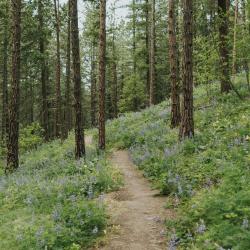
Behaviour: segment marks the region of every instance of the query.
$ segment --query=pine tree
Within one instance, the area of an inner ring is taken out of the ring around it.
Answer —
[[[104,150],[105,148],[105,70],[106,62],[105,58],[106,52],[106,0],[100,0],[100,23],[99,44],[99,149]]]
[[[45,50],[44,31],[44,20],[43,16],[44,10],[44,4],[42,0],[38,0],[38,9],[39,29],[39,47],[41,59],[41,75],[42,103],[42,126],[44,130],[45,140],[48,141],[49,139],[49,130],[48,111],[47,91],[46,74],[46,65]]]
[[[54,8],[55,18],[56,24],[55,22],[56,30],[56,77],[56,98],[55,117],[55,136],[59,138],[60,136],[62,139],[62,121],[61,102],[61,65],[60,46],[60,26],[59,7],[59,0],[54,0]]]
[[[194,135],[194,131],[193,108],[193,58],[192,60],[193,54],[192,52],[193,48],[193,22],[192,20],[193,10],[192,6],[193,2],[192,0],[183,0],[183,13],[184,11],[183,20],[183,75],[183,100],[182,104],[181,117],[180,132],[179,136],[181,140],[185,138],[192,138]]]
[[[12,20],[12,57],[11,80],[11,91],[10,95],[9,116],[9,125],[8,134],[7,151],[7,165],[5,171],[6,173],[10,173],[17,169],[19,164],[19,99],[20,91],[19,87],[20,83],[20,56],[21,34],[21,10],[22,0],[11,0]]]
[[[156,79],[155,72],[155,32],[155,0],[151,0],[151,23],[150,42],[150,92],[149,101],[150,105],[154,105],[156,100],[155,99]]]
[[[175,6],[175,0],[169,0],[169,60],[170,64],[171,84],[171,124],[172,128],[174,128],[178,126],[180,122],[181,115],[180,114],[180,100],[179,96],[178,79],[179,79],[178,72],[178,54],[177,50],[176,29],[176,19],[175,15],[176,11]]]
[[[230,4],[228,0],[218,0],[218,6],[219,26],[219,42],[220,62],[220,73],[221,91],[222,93],[226,92],[226,93],[230,91],[231,89],[230,76],[229,63],[229,59],[228,38],[229,33],[228,22],[228,18],[229,4]]]
[[[79,38],[78,19],[77,0],[70,0],[71,4],[71,32],[72,48],[73,70],[74,92],[75,104],[75,155],[76,159],[79,159],[85,155],[84,130],[83,127],[82,106],[82,102],[81,104],[82,98],[81,84],[80,61],[80,51]]]

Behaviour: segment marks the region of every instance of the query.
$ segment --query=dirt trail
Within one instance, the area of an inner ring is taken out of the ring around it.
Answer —
[[[164,208],[166,202],[166,198],[158,196],[158,192],[151,189],[150,184],[142,175],[140,171],[136,169],[131,160],[127,151],[116,151],[112,156],[111,160],[113,164],[119,168],[124,175],[124,179],[125,185],[123,189],[117,192],[107,195],[106,199],[105,199],[108,205],[113,227],[111,235],[104,246],[97,249],[110,250],[157,250],[166,249],[164,226],[165,219],[173,216],[172,211]]]

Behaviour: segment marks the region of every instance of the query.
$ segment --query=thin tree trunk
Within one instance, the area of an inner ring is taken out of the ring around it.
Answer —
[[[232,71],[233,77],[235,77],[237,69],[235,68],[237,67],[236,64],[237,48],[236,47],[237,35],[237,31],[238,15],[238,0],[235,0],[235,9],[234,26],[234,30],[233,47],[233,54]]]
[[[178,59],[176,33],[176,19],[175,15],[176,11],[175,6],[175,0],[169,0],[169,59],[170,63],[171,85],[171,127],[174,128],[178,126],[180,122],[181,117],[180,112],[180,102],[178,84]]]
[[[156,87],[155,72],[155,0],[150,0],[152,1],[151,12],[151,27],[150,46],[150,95],[149,99],[150,97],[149,103],[150,101],[150,105],[154,105],[156,102],[156,95],[155,91]]]
[[[67,53],[66,58],[67,56],[66,69],[66,81],[65,100],[66,101],[65,108],[65,122],[64,137],[67,138],[68,134],[72,127],[72,123],[71,102],[71,27],[70,29],[71,23],[70,16],[71,13],[70,0],[69,0],[68,5],[68,14],[67,41]]]
[[[146,58],[147,73],[146,86],[146,90],[147,98],[149,101],[150,91],[150,68],[149,70],[150,54],[149,52],[150,48],[150,37],[149,20],[149,1],[147,0],[145,0],[145,7],[146,25]],[[148,103],[147,104],[148,106]]]
[[[245,73],[246,73],[246,77],[248,89],[250,92],[250,86],[249,75],[249,71],[248,60],[246,59],[245,58],[243,62]],[[243,21],[244,29],[246,33],[248,32],[247,28],[246,19],[246,7],[245,0],[242,0],[242,9]]]
[[[19,88],[20,82],[20,55],[21,33],[21,8],[22,0],[11,0],[12,16],[12,69],[11,90],[9,112],[9,130],[7,146],[8,151],[7,152],[7,165],[5,171],[6,173],[10,173],[17,169],[19,164],[18,144],[19,138],[19,98],[20,92]]]
[[[59,4],[59,0],[54,0],[54,8],[56,23],[56,48],[57,46],[56,55],[56,100],[55,119],[55,136],[58,138],[62,137],[62,121],[61,102],[61,73],[60,54],[60,31]]]
[[[115,42],[115,37],[113,33],[112,46],[113,59],[112,64],[112,78],[113,76],[112,83],[112,114],[112,118],[117,118],[118,114],[118,109],[117,104],[118,100],[117,95],[117,68],[116,59]]]
[[[227,0],[218,0],[218,5],[219,25],[219,42],[220,62],[220,71],[221,93],[225,93],[229,92],[232,88],[231,87],[230,77],[229,62],[229,52],[227,38],[228,40],[228,19],[229,1]]]
[[[83,128],[82,105],[81,101],[82,101],[81,81],[80,64],[80,51],[79,38],[78,19],[77,0],[70,0],[71,2],[71,33],[72,47],[73,69],[74,92],[75,104],[75,155],[76,159],[79,159],[85,155],[84,129]]]
[[[97,125],[97,88],[97,83],[96,66],[95,48],[95,39],[93,39],[92,46],[91,64],[91,125],[94,127],[98,126]]]
[[[105,70],[106,72],[105,67],[106,62],[105,58],[106,52],[106,0],[100,0],[100,23],[99,44],[99,149],[104,150],[105,148]]]
[[[192,138],[194,135],[193,104],[193,58],[192,60],[193,54],[193,22],[192,18],[193,10],[192,6],[193,2],[192,0],[183,0],[183,9],[184,13],[183,20],[183,26],[184,30],[183,37],[183,92],[182,113],[180,129],[180,133],[179,136],[181,140],[185,138]]]
[[[5,140],[8,132],[8,17],[5,17],[4,29],[4,33],[3,52],[3,73],[2,90],[3,94],[2,103],[2,140]],[[6,13],[8,13],[8,4],[6,4]]]
[[[45,50],[44,31],[44,21],[43,17],[44,13],[44,7],[43,2],[44,1],[40,0],[38,2],[38,9],[39,29],[39,47],[41,58],[41,75],[42,103],[42,126],[44,130],[44,131],[45,140],[48,141],[49,140],[48,123],[48,112],[47,93],[46,75]]]

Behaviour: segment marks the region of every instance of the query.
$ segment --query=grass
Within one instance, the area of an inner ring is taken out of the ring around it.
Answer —
[[[121,184],[121,176],[119,172],[111,167],[107,161],[105,155],[98,156],[93,148],[88,148],[87,159],[79,161],[74,161],[74,142],[72,134],[70,138],[63,143],[56,141],[38,146],[36,150],[22,154],[20,161],[20,167],[16,173],[7,177],[3,175],[0,176],[0,249],[78,249],[84,249],[94,244],[98,238],[104,232],[107,222],[107,218],[103,201],[103,193],[118,189]]]
[[[125,148],[130,150],[133,159],[138,168],[143,170],[145,176],[151,180],[154,186],[160,189],[162,193],[168,195],[171,201],[166,205],[177,210],[178,216],[176,220],[167,222],[170,241],[169,249],[176,247],[180,249],[233,249],[246,250],[250,249],[250,230],[249,226],[250,214],[250,131],[250,105],[248,96],[241,100],[232,93],[225,95],[220,95],[217,85],[212,85],[207,88],[203,87],[196,88],[194,97],[195,109],[195,139],[178,142],[178,129],[170,129],[170,110],[168,100],[162,103],[139,113],[128,113],[116,120],[108,122],[107,129],[107,141],[110,148]],[[247,91],[240,81],[237,86],[242,95],[246,95]]]

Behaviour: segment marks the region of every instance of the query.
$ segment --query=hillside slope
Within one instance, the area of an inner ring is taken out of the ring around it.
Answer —
[[[181,249],[233,249],[246,250],[250,249],[250,230],[249,226],[250,214],[250,131],[250,106],[249,99],[240,100],[232,93],[225,96],[218,95],[219,91],[216,86],[210,86],[210,90],[203,88],[196,88],[195,93],[195,139],[178,142],[178,131],[169,127],[170,112],[169,103],[165,102],[141,112],[125,114],[116,120],[108,122],[107,135],[107,140],[110,148],[126,148],[130,150],[134,163],[143,170],[146,177],[152,180],[155,187],[160,188],[163,194],[169,195],[167,206],[176,208],[178,212],[178,218],[174,221],[168,221],[169,233],[169,250],[177,246]],[[247,92],[242,88],[242,94]]]

